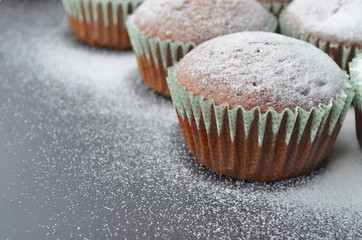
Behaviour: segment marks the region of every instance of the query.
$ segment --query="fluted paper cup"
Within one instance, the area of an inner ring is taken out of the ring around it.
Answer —
[[[131,46],[127,31],[125,26],[125,22],[129,14],[131,14],[144,0],[62,0],[64,8],[68,16],[71,28],[73,33],[78,40],[87,44],[102,47],[106,47],[118,49],[129,49]]]
[[[277,16],[281,13],[282,10],[286,8],[289,3],[290,2],[279,2],[273,1],[269,2],[267,1],[259,0],[260,3],[267,9],[272,13]]]

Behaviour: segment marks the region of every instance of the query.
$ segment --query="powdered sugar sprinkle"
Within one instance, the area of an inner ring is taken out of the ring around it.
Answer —
[[[41,239],[101,239],[140,238],[176,239],[182,237],[192,239],[234,239],[242,237],[251,239],[282,238],[322,239],[331,238],[358,238],[362,236],[361,206],[362,155],[354,135],[353,113],[349,112],[332,156],[325,166],[308,176],[272,184],[237,181],[212,173],[198,164],[192,157],[182,139],[174,109],[171,102],[149,91],[143,84],[137,71],[135,58],[131,52],[104,51],[78,44],[70,36],[64,37],[68,30],[67,20],[58,1],[25,1],[13,8],[6,8],[10,1],[4,1],[6,9],[0,7],[1,16],[18,16],[12,20],[13,28],[5,28],[0,37],[7,48],[5,65],[0,65],[3,88],[8,91],[2,96],[0,130],[4,131],[5,126],[24,126],[16,131],[10,128],[9,133],[14,133],[4,147],[3,156],[14,156],[14,162],[3,159],[1,166],[6,165],[10,171],[3,175],[1,199],[1,214],[8,213],[8,218],[0,218],[1,228],[0,235],[18,240],[20,233],[28,238]],[[4,78],[3,72],[11,74],[11,78]]]

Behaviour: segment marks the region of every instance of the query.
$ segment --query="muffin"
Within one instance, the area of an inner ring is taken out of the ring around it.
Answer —
[[[72,31],[75,37],[80,41],[93,46],[106,47],[118,49],[129,49],[131,46],[127,31],[125,25],[126,18],[144,1],[142,0],[62,0],[66,13],[67,13]]]
[[[280,19],[280,27],[283,34],[307,41],[318,47],[332,57],[342,69],[348,70],[348,64],[355,56],[357,51],[362,49],[362,0],[346,0],[342,1],[338,0],[295,0],[282,12]]]
[[[148,87],[165,96],[169,96],[169,92],[166,81],[167,72],[167,68],[177,62],[194,47],[199,44],[215,37],[235,32],[248,31],[275,31],[277,24],[275,17],[271,14],[260,4],[254,0],[215,0],[211,1],[197,0],[148,0],[138,8],[128,22],[127,26],[130,36],[133,48],[138,60],[139,67],[143,80]]]
[[[260,32],[242,32],[219,37],[201,44],[182,59],[180,63],[169,69],[168,84],[185,141],[196,159],[212,171],[239,179],[261,181],[275,181],[291,178],[310,172],[325,158],[330,151],[338,134],[354,95],[346,73],[339,68],[335,62],[324,53],[312,45],[299,40],[272,33]]]
[[[276,15],[279,15],[282,10],[289,4],[291,0],[257,0],[261,3],[271,12]]]
[[[362,53],[357,55],[357,56],[350,65],[351,73],[351,77],[352,81],[356,94],[354,101],[355,112],[356,126],[356,131],[358,140],[361,147],[362,149]]]

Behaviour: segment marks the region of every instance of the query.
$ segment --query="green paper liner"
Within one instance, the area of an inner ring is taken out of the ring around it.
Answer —
[[[300,32],[299,30],[288,24],[285,18],[285,11],[282,11],[279,18],[279,24],[282,34],[288,36],[302,40],[308,42],[317,47],[326,53],[344,70],[348,70],[348,63],[352,61],[352,59],[356,56],[357,52],[362,51],[362,49],[358,48],[355,46],[349,46],[342,44],[337,43],[323,40],[309,34],[305,34]]]
[[[201,96],[194,96],[192,92],[185,89],[177,80],[174,75],[175,67],[170,67],[168,73],[167,81],[170,91],[172,100],[175,106],[185,141],[193,154],[203,165],[215,172],[243,180],[272,181],[287,179],[307,173],[314,169],[328,154],[336,139],[354,96],[352,89],[345,90],[345,94],[339,97],[328,105],[320,105],[308,111],[298,107],[294,111],[287,109],[279,113],[270,108],[265,114],[257,107],[247,111],[240,105],[230,109],[227,104],[215,105],[213,100],[206,100]]]
[[[136,26],[132,23],[132,19],[129,19],[126,23],[132,46],[137,58],[142,78],[145,84],[154,91],[166,96],[171,96],[166,82],[167,72],[167,68],[172,66],[179,61],[197,45],[193,42],[187,42],[175,41],[168,39],[161,39],[152,37],[144,34],[138,30]],[[277,20],[273,17],[272,23],[264,30],[270,32],[275,32],[277,28]]]
[[[129,49],[131,45],[126,28],[125,22],[129,14],[133,13],[136,8],[144,1],[142,0],[62,0],[64,8],[68,16],[71,28],[74,35],[78,40],[87,44],[102,47],[107,47],[119,49]]]
[[[289,5],[289,3],[283,2],[267,2],[259,1],[267,10],[277,16],[279,16],[279,15],[282,11],[284,9]]]
[[[350,63],[350,71],[352,84],[354,88],[356,94],[354,100],[355,113],[356,127],[356,132],[359,143],[362,149],[362,70],[361,72],[362,66],[362,53],[357,55],[355,59]],[[357,65],[360,65],[359,70],[358,69]]]

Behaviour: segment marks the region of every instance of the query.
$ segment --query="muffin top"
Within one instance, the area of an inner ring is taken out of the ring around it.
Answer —
[[[349,45],[356,45],[362,47],[362,0],[294,0],[285,11],[286,20],[295,28],[305,34],[310,34],[323,40],[338,43],[343,43]]]
[[[331,101],[344,93],[344,88],[348,87],[347,76],[328,55],[312,45],[299,40],[272,33],[260,32],[245,32],[222,36],[206,42],[197,47],[184,57],[176,68],[176,79],[188,91],[192,91],[195,96],[202,96],[208,100],[214,100],[216,105],[227,103],[230,109],[240,104],[248,110],[258,106],[262,112],[266,112],[270,107],[279,112],[287,108],[294,109],[299,106],[307,111],[322,104],[328,105]]]
[[[201,43],[207,40],[226,34],[243,31],[263,31],[270,28],[274,20],[274,18],[261,4],[254,0],[158,0],[147,0],[136,10],[131,20],[136,27],[144,34],[150,36],[162,39],[170,39],[174,41]]]

